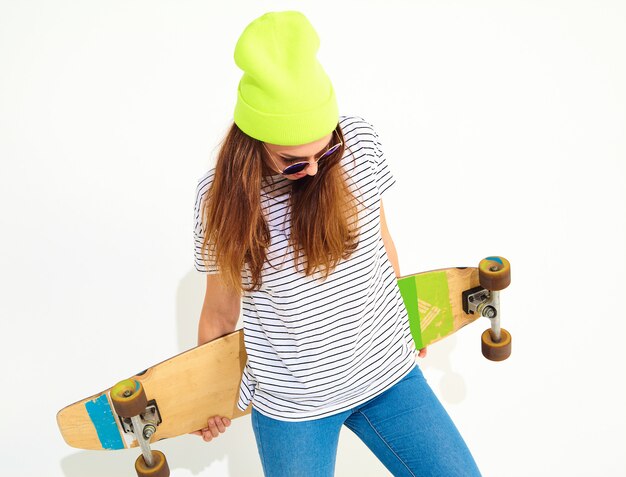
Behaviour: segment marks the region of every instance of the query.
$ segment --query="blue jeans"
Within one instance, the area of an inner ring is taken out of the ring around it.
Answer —
[[[265,477],[324,477],[333,475],[340,430],[343,424],[354,432],[370,449],[394,476],[443,477],[477,477],[480,473],[469,450],[449,416],[427,383],[420,370],[418,365],[400,381],[385,392],[365,403],[347,411],[323,418],[305,421],[282,421],[267,417],[252,408],[252,423]]]

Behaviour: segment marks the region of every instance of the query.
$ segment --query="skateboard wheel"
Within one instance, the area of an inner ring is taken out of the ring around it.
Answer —
[[[132,379],[127,379],[118,383],[111,389],[110,394],[111,400],[117,414],[124,418],[130,418],[141,414],[146,410],[147,404],[147,400],[144,389],[140,382]]]
[[[159,451],[153,450],[152,453],[154,463],[152,467],[147,466],[143,455],[140,455],[135,462],[135,469],[138,477],[169,477],[170,473],[167,461],[164,454]]]
[[[512,339],[510,333],[501,327],[500,334],[501,337],[500,342],[493,342],[489,328],[482,333],[481,339],[482,355],[486,358],[492,361],[502,361],[506,359],[510,356],[511,352]]]
[[[480,261],[478,269],[479,271],[479,281],[481,286],[486,289],[492,291],[497,291],[502,290],[509,286],[511,281],[510,270],[510,264],[508,260],[502,257],[495,256],[493,257],[488,257]]]

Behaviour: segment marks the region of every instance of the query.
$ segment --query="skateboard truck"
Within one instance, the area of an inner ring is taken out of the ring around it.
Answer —
[[[155,399],[150,401],[148,401],[147,406],[143,412],[139,415],[141,424],[140,429],[143,429],[142,435],[149,440],[156,431],[157,427],[162,421]],[[124,433],[135,434],[134,430],[136,427],[131,418],[124,418],[120,417],[120,422]],[[145,435],[150,432],[150,435]]]
[[[166,459],[163,453],[151,450],[149,442],[161,421],[158,409],[155,401],[148,402],[144,389],[140,382],[132,379],[128,379],[120,382],[110,389],[110,397],[116,413],[120,416],[124,432],[133,433],[143,453],[136,459],[135,466],[138,477],[169,477],[170,473]]]
[[[499,313],[500,308],[499,297],[499,292],[486,290],[482,287],[476,287],[463,292],[463,306],[465,313],[470,314],[478,313],[482,316],[490,319],[491,325],[491,336],[494,342],[499,342],[501,338],[500,320]]]
[[[478,269],[480,286],[464,291],[462,295],[462,302],[464,311],[467,315],[477,313],[490,319],[491,327],[483,332],[481,339],[483,355],[488,359],[494,361],[501,361],[507,359],[511,353],[511,336],[508,331],[500,327],[500,304],[499,291],[507,287],[510,283],[510,266],[509,261],[501,257],[488,257],[480,261]]]
[[[158,425],[162,422],[156,405],[156,401],[152,400],[147,403],[147,406],[141,414],[128,418],[120,418],[124,432],[129,433],[134,435],[141,449],[146,464],[150,467],[154,467],[154,459],[149,444],[151,437],[156,431]]]

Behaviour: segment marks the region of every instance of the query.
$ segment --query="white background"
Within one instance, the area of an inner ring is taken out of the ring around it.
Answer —
[[[626,5],[619,1],[434,1],[336,2],[82,1],[0,1],[0,367],[0,451],[3,476],[132,476],[136,450],[113,452],[79,451],[66,446],[55,425],[56,411],[195,344],[205,278],[193,269],[193,205],[196,182],[209,167],[232,118],[240,72],[232,58],[235,42],[247,24],[267,11],[298,9],[306,14],[322,38],[319,57],[335,86],[342,114],[362,115],[375,126],[398,182],[385,206],[404,274],[449,266],[475,266],[482,257],[497,253],[511,260],[513,283],[502,295],[503,325],[513,334],[513,356],[504,363],[488,363],[479,352],[480,334],[488,325],[487,319],[432,347],[421,364],[429,382],[460,429],[485,476],[625,476],[625,374],[626,67]],[[212,444],[190,435],[156,444],[168,456],[173,476],[259,476],[260,466],[248,417],[243,418]],[[341,436],[336,475],[380,476],[388,473],[347,429]]]

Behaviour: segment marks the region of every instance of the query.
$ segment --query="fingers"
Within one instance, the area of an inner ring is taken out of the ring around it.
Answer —
[[[226,418],[215,417],[213,421],[219,432],[220,433],[224,433],[226,430],[227,425],[226,424]],[[213,434],[215,438],[217,435]]]
[[[207,420],[207,427],[197,431],[192,432],[192,434],[201,436],[205,442],[210,442],[214,438],[218,437],[220,434],[225,432],[227,427],[229,427],[231,423],[230,419],[223,417],[218,416],[214,416]]]
[[[418,356],[421,358],[422,358],[426,357],[427,353],[427,348],[423,348],[419,350]]]

